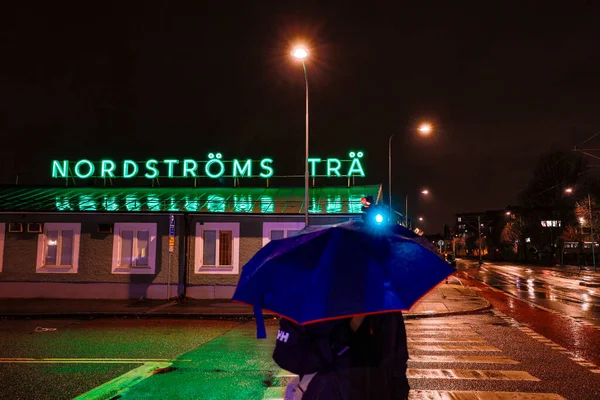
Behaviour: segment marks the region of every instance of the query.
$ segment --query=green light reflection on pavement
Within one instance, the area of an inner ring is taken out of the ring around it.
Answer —
[[[261,399],[267,389],[266,380],[277,373],[280,369],[271,358],[278,325],[277,321],[265,321],[267,325],[267,340],[256,340],[256,325],[252,322],[238,325],[227,333],[194,350],[181,355],[178,359],[191,361],[174,361],[173,366],[177,369],[168,373],[154,375],[142,381],[123,393],[121,399],[147,399],[151,398],[228,400],[235,399]],[[271,384],[276,386],[277,382]]]

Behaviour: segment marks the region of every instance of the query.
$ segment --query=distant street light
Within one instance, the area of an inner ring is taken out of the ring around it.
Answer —
[[[408,192],[405,197],[405,226],[408,227]],[[426,189],[425,189],[421,191],[421,194],[426,195],[430,194],[428,193],[430,192]],[[424,219],[420,218],[418,219],[421,221]]]
[[[508,216],[512,215],[511,214],[510,210],[509,212],[508,210],[505,214]]]
[[[300,46],[295,48],[292,52],[293,57],[300,60],[302,64],[304,74],[305,86],[306,117],[305,118],[305,196],[304,203],[305,225],[309,226],[309,213],[308,215],[309,207],[309,165],[308,161],[309,155],[309,114],[308,85],[306,68],[304,60],[308,55],[308,51],[303,47]]]
[[[423,217],[419,217],[419,221],[423,221],[425,219]]]
[[[592,252],[594,271],[596,272],[595,250],[595,246],[593,228],[593,213],[591,203],[591,197],[588,191],[588,208],[590,216],[590,223],[589,221],[590,229],[590,236]],[[582,234],[583,236],[583,225],[585,221],[584,217],[580,217],[579,219],[581,226]],[[574,190],[571,188],[566,188],[565,191],[567,194],[571,194]]]
[[[394,134],[389,137],[388,151],[389,155],[388,172],[388,186],[389,208],[389,215],[388,217],[391,223],[392,209],[392,141]],[[423,135],[429,135],[433,130],[431,125],[427,123],[422,123],[417,130]],[[407,215],[405,215],[405,226],[407,226]],[[408,196],[406,194],[406,199]],[[422,193],[427,194],[428,193]]]

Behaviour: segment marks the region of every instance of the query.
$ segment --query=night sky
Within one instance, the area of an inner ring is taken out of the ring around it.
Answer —
[[[518,192],[524,187],[540,154],[551,149],[568,149],[600,130],[600,9],[590,1],[550,2],[477,2],[429,2],[352,3],[268,2],[103,2],[87,2],[4,5],[2,9],[0,75],[0,183],[13,184],[18,173],[20,184],[48,184],[51,159],[193,158],[204,159],[209,151],[221,151],[225,158],[275,158],[277,172],[303,174],[304,149],[304,84],[301,66],[289,56],[294,43],[307,42],[311,56],[307,63],[310,94],[310,135],[312,156],[344,158],[350,150],[364,150],[368,183],[387,185],[389,135],[395,132],[393,191],[396,207],[403,210],[405,193],[409,193],[409,215],[424,215],[428,233],[441,232],[443,223],[452,223],[455,212],[500,208],[515,203]],[[423,119],[435,124],[434,136],[420,138],[415,129]],[[417,195],[424,186],[432,192],[426,201]]]

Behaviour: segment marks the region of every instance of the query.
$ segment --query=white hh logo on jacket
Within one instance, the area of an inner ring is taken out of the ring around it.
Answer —
[[[278,340],[282,342],[287,343],[287,342],[289,338],[289,333],[281,330],[278,330],[277,336],[277,340]]]

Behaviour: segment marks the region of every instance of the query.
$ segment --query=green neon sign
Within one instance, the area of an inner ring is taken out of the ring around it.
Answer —
[[[63,160],[53,160],[51,168],[52,172],[52,178],[61,179],[77,178],[81,179],[96,178],[150,179],[165,178],[203,178],[218,179],[222,177],[243,178],[256,178],[269,179],[275,175],[274,160],[268,157],[257,160],[247,159],[234,159],[224,160],[222,153],[209,153],[206,160],[165,158],[161,160],[157,159],[148,159],[144,161],[137,161],[130,159],[119,161],[105,159],[95,162],[85,159],[75,161]],[[362,163],[363,152],[353,152],[349,152],[350,159],[330,158],[309,158],[310,176],[330,178],[341,177],[366,176]]]
[[[85,160],[83,160],[78,161],[75,165],[75,174],[78,178],[85,179],[90,177],[94,175],[95,170],[95,166],[94,165],[91,161],[83,159]],[[88,168],[86,173],[81,172],[82,168]],[[85,165],[87,167],[82,167]]]

